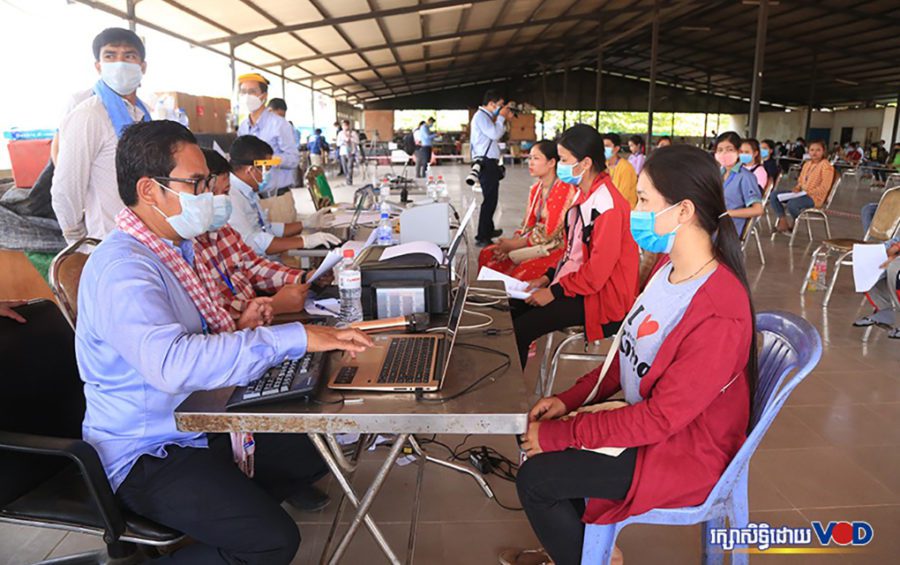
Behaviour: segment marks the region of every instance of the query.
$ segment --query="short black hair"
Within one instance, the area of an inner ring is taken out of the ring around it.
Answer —
[[[281,98],[273,98],[267,104],[268,108],[274,110],[278,110],[286,112],[287,110],[287,106],[285,100]]]
[[[120,45],[125,44],[134,47],[138,52],[142,61],[145,60],[145,47],[139,36],[132,31],[122,28],[107,28],[100,32],[94,39],[92,45],[93,54],[96,62],[100,60],[100,52],[102,48],[107,45]]]
[[[322,133],[322,132],[321,128],[316,128],[315,130],[315,134],[317,135],[321,135]]]
[[[618,134],[613,132],[610,132],[603,135],[603,139],[611,141],[615,147],[621,147],[621,138]]]
[[[136,184],[143,177],[162,177],[169,176],[176,165],[173,155],[184,144],[198,144],[195,136],[185,127],[177,122],[169,120],[156,120],[145,122],[138,122],[125,128],[118,142],[115,161],[119,195],[126,206],[133,206],[138,202]]]
[[[429,117],[427,120],[428,122],[433,123],[436,121],[434,117]]]
[[[270,144],[255,136],[249,135],[245,135],[236,138],[231,147],[229,152],[230,156],[230,162],[233,167],[237,166],[252,165],[254,161],[268,158],[274,153]]]
[[[205,158],[207,166],[211,174],[216,176],[232,172],[232,168],[226,158],[216,151],[211,149],[203,148],[202,150]]]
[[[483,97],[483,105],[486,105],[491,102],[494,102],[505,99],[497,90],[493,89],[488,89],[485,93]]]
[[[643,138],[639,135],[633,135],[629,138],[629,142],[633,143],[637,145],[642,149],[643,149],[645,145],[644,142]]]

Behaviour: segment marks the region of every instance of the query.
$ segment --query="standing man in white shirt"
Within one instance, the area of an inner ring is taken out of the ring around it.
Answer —
[[[240,104],[247,117],[241,123],[237,132],[239,136],[252,135],[266,142],[272,147],[273,155],[281,160],[280,164],[273,168],[269,185],[259,192],[263,207],[269,211],[272,221],[288,223],[296,220],[296,210],[290,188],[295,185],[295,172],[300,163],[299,143],[295,138],[295,129],[284,117],[266,108],[269,80],[257,73],[247,73],[238,77]]]
[[[59,129],[59,148],[51,192],[53,208],[64,237],[70,244],[86,236],[102,238],[115,227],[115,216],[124,206],[118,193],[115,162],[116,146],[123,130],[134,122],[150,120],[150,112],[138,98],[136,93],[146,68],[144,44],[135,33],[121,28],[108,28],[95,37],[93,44],[95,67],[100,77],[93,89],[94,95],[78,104],[64,119]]]
[[[339,152],[339,157],[341,161],[348,186],[353,184],[353,171],[355,162],[359,153],[359,149],[360,141],[358,132],[352,129],[349,120],[345,119],[341,123],[341,130],[338,132],[336,140]]]
[[[502,235],[502,230],[494,229],[493,216],[498,203],[500,175],[500,151],[499,142],[505,131],[505,123],[511,112],[503,97],[496,90],[489,90],[484,94],[483,103],[475,113],[471,122],[471,155],[473,162],[480,162],[479,182],[482,188],[483,200],[480,210],[479,220],[476,237],[476,245],[482,247],[491,243],[492,238]]]

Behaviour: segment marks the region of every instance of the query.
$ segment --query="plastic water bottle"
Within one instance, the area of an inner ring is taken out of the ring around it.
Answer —
[[[393,244],[393,230],[389,213],[385,208],[386,202],[381,209],[380,218],[377,230],[377,245],[388,246]]]
[[[338,283],[340,298],[340,321],[347,324],[364,320],[363,319],[361,300],[361,274],[359,270],[353,266],[354,251],[346,248],[343,252],[343,259],[339,273]]]
[[[449,194],[447,185],[442,175],[439,175],[437,179],[435,191],[436,191],[437,196],[436,200],[443,202],[447,202],[449,199]]]
[[[817,290],[825,290],[827,287],[827,258],[821,254],[818,259],[816,264],[816,268],[818,275],[816,278]]]
[[[390,196],[390,184],[389,179],[386,177],[381,180],[378,191],[378,200],[379,208],[382,209]]]
[[[189,128],[189,119],[186,113],[183,108],[178,108],[176,112],[177,121],[182,125],[187,128]]]
[[[437,193],[436,184],[433,176],[429,176],[426,183],[426,196],[432,200],[437,201],[438,194]]]

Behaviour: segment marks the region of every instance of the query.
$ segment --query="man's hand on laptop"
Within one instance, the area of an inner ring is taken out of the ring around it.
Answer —
[[[324,326],[305,325],[307,336],[307,351],[314,352],[337,350],[347,351],[352,355],[365,351],[369,347],[373,345],[373,341],[364,333],[358,330],[349,328],[340,329]]]

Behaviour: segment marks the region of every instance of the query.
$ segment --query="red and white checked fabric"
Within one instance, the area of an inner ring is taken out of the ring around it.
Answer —
[[[285,285],[300,282],[303,272],[286,266],[258,255],[245,243],[239,233],[227,224],[218,230],[203,234],[195,239],[195,261],[202,263],[207,267],[201,280],[207,290],[216,300],[219,306],[225,309],[234,318],[239,318],[250,301],[257,296],[257,291],[275,292]],[[222,275],[217,271],[217,267],[230,279],[234,292],[229,288]]]
[[[151,231],[131,209],[126,207],[116,217],[116,227],[131,236],[151,250],[176,277],[187,292],[212,332],[217,333],[234,331],[236,327],[235,323],[224,308],[214,301],[211,294],[200,280],[212,277],[209,272],[210,266],[195,260],[195,266],[193,270],[182,255]],[[234,461],[249,478],[254,475],[254,461],[255,443],[252,434],[244,432],[232,432],[231,437]]]

